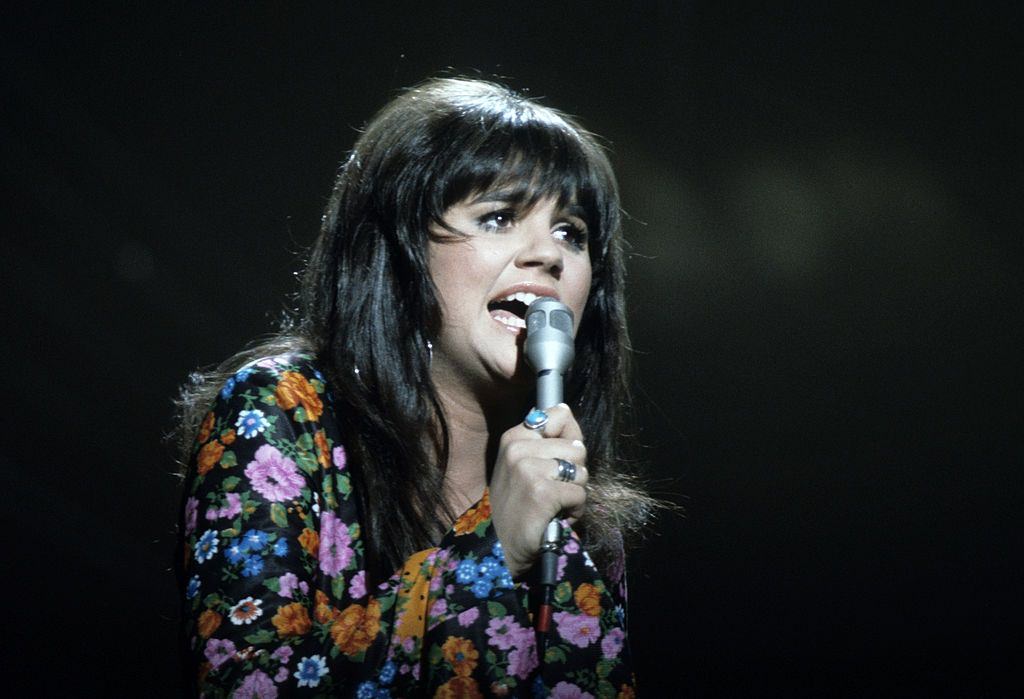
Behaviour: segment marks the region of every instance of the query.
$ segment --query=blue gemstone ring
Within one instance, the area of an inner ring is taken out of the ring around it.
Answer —
[[[523,421],[524,426],[528,429],[533,430],[542,430],[549,420],[548,414],[544,411],[538,408],[532,408]]]

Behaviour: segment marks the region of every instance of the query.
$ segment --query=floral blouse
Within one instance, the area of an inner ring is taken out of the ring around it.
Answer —
[[[541,665],[529,610],[527,585],[512,580],[491,521],[487,494],[460,517],[436,547],[414,554],[389,580],[374,589],[367,586],[361,530],[350,471],[324,379],[306,357],[290,355],[256,361],[229,378],[201,426],[187,476],[183,534],[185,563],[185,632],[199,691],[203,696],[272,697],[283,695],[382,697],[477,697],[488,696],[633,697],[633,681],[625,638],[623,565],[617,564],[608,579],[601,576],[572,530],[564,527],[550,638]]]

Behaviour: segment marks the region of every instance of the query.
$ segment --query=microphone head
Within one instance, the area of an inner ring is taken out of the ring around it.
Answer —
[[[537,373],[553,371],[563,374],[567,371],[574,358],[573,313],[566,305],[551,297],[539,297],[531,303],[526,313],[526,331],[525,350],[527,359]]]

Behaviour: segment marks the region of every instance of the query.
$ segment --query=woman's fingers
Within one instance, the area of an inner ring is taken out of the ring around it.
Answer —
[[[587,453],[579,426],[567,404],[560,404],[540,413],[533,411],[524,422],[506,431],[502,436],[493,474],[489,483],[494,525],[503,546],[510,571],[516,576],[528,568],[536,558],[547,523],[555,517],[568,516],[572,521],[583,514],[587,497],[586,489],[589,473],[586,467]]]
[[[508,463],[515,468],[524,469],[523,477],[538,476],[548,480],[557,479],[557,459],[568,461],[576,466],[576,482],[581,484],[586,482],[586,469],[585,465],[587,456],[586,448],[580,440],[569,440],[558,438],[539,440],[517,440],[505,445],[505,452]]]
[[[531,438],[535,439],[548,438],[562,438],[582,441],[582,433],[568,405],[562,403],[539,412],[546,416],[546,421],[542,416],[538,417],[537,409],[534,409],[520,425],[504,434],[514,439]],[[529,427],[530,424],[541,424],[541,426],[534,428]]]

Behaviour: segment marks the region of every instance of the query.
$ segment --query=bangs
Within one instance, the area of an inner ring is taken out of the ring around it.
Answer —
[[[431,166],[432,180],[428,186],[429,218],[442,226],[444,212],[453,205],[479,194],[499,192],[501,199],[517,207],[530,208],[542,199],[555,199],[560,209],[573,204],[580,207],[591,235],[592,253],[600,254],[609,234],[608,209],[616,207],[617,197],[609,163],[599,147],[581,137],[577,130],[557,115],[543,108],[494,109],[456,109],[456,115],[446,121],[435,136],[445,144],[436,154]]]

